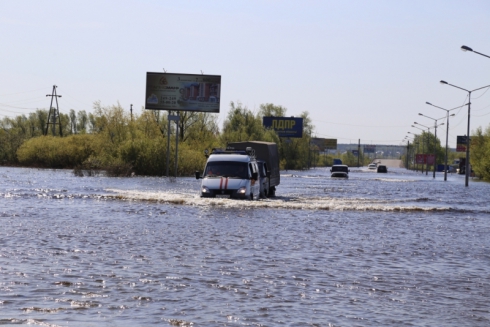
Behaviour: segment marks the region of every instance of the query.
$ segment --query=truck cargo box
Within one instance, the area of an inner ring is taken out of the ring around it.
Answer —
[[[270,173],[269,182],[270,183],[269,196],[274,196],[276,188],[280,183],[280,179],[279,156],[277,144],[272,142],[252,141],[248,141],[246,142],[232,142],[227,144],[227,147],[236,149],[237,150],[244,150],[248,147],[252,147],[255,151],[255,153],[257,160],[262,160],[266,162],[268,169]]]

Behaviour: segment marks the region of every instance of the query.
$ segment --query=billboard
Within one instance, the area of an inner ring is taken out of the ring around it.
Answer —
[[[280,137],[301,138],[303,135],[303,118],[287,117],[263,117],[263,125],[264,127],[272,129],[277,132],[278,136]]]
[[[431,166],[435,164],[435,158],[434,154],[416,154],[416,158],[415,160],[416,164],[426,164]]]
[[[457,136],[457,143],[456,152],[466,152],[467,138],[466,136]]]
[[[158,110],[189,111],[219,113],[221,76],[217,75],[202,75],[147,72],[146,83],[146,88],[145,109]]]
[[[375,153],[376,149],[376,145],[364,145],[363,148],[364,153]]]
[[[435,155],[433,154],[428,154],[426,155],[427,159],[426,160],[426,164],[431,166],[435,164]]]
[[[318,147],[319,151],[323,151],[333,149],[333,150],[337,149],[337,139],[316,138],[315,138],[311,138],[310,143],[315,146]]]

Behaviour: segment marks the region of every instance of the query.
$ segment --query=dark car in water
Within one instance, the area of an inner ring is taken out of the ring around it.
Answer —
[[[388,171],[387,166],[385,165],[378,165],[377,169],[377,173],[387,173]]]
[[[348,178],[349,169],[347,165],[333,165],[330,170],[331,174],[331,177],[342,178]]]

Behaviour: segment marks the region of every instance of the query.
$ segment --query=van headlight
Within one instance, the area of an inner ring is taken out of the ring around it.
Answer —
[[[210,193],[208,187],[204,186],[203,186],[201,190],[201,191],[203,194],[207,194]]]
[[[237,193],[240,194],[245,194],[246,192],[246,187],[242,187],[238,189]]]

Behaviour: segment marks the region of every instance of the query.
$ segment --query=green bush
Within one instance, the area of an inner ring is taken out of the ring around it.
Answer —
[[[94,153],[94,149],[93,145],[94,135],[85,134],[81,135],[72,135],[63,138],[50,136],[42,136],[33,138],[28,140],[21,145],[17,152],[17,158],[20,164],[28,166],[44,167],[49,168],[72,168],[82,163]]]

